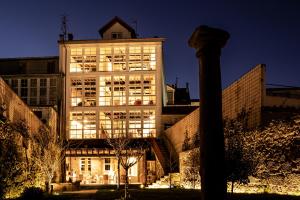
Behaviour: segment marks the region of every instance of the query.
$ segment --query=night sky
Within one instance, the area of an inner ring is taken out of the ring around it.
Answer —
[[[257,64],[262,63],[267,64],[267,83],[300,86],[300,1],[283,0],[279,1],[272,0],[266,1],[262,0],[236,1],[211,1],[204,0],[192,1],[188,0],[180,1],[160,1],[152,0],[138,1],[123,0],[105,1],[95,0],[75,1],[54,0],[48,1],[38,0],[34,1],[26,0],[1,0],[0,9],[0,36],[0,58],[48,56],[58,55],[58,47],[57,42],[60,31],[61,19],[61,14],[67,14],[69,22],[69,31],[74,34],[74,39],[95,39],[99,38],[98,30],[116,15],[120,17],[135,28],[133,21],[138,20],[137,31],[140,37],[150,37],[157,36],[166,38],[164,49],[164,62],[166,79],[167,83],[174,83],[177,76],[180,87],[184,87],[186,82],[190,82],[191,98],[198,98],[198,66],[195,54],[195,50],[188,47],[187,42],[194,29],[200,25],[207,25],[227,30],[232,35],[222,53],[221,61],[223,89]]]

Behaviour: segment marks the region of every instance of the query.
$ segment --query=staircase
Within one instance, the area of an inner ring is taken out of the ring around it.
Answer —
[[[155,182],[147,186],[147,188],[170,188],[170,175],[171,177],[171,188],[176,187],[180,187],[180,173],[169,173],[169,174],[161,178]]]
[[[158,138],[152,138],[150,139],[151,145],[164,171],[164,174],[168,174],[170,171],[170,154],[163,140]]]

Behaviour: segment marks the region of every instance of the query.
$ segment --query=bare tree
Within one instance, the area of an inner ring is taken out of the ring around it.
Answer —
[[[125,171],[125,188],[124,199],[128,199],[130,198],[128,190],[129,183],[128,178],[128,172],[130,168],[136,164],[141,159],[145,152],[146,144],[146,143],[142,141],[138,141],[138,139],[135,139],[131,136],[123,134],[120,135],[116,137],[111,137],[107,135],[107,139],[106,140],[109,145],[113,148],[115,155],[118,160],[118,186],[120,182],[120,168],[119,166],[121,165]]]
[[[43,177],[45,181],[46,189],[49,193],[51,185],[53,179],[59,168],[64,159],[64,154],[63,156],[62,151],[67,147],[62,142],[58,140],[55,134],[51,134],[47,129],[41,127],[39,130],[38,134],[34,134],[32,137],[33,142],[34,140],[33,146],[34,150],[32,153],[31,159],[37,166],[41,171],[44,176],[45,177]]]
[[[183,172],[183,181],[186,183],[191,185],[194,189],[196,188],[196,184],[200,185],[200,150],[199,148],[195,148],[193,149],[188,151],[186,156],[183,160],[184,169]]]

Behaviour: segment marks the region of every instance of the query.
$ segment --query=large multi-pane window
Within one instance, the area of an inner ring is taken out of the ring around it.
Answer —
[[[113,71],[125,71],[126,69],[126,50],[125,52],[126,48],[124,47],[114,47],[113,64]]]
[[[18,93],[18,79],[12,79],[11,82],[11,86],[13,90],[17,95]]]
[[[129,105],[141,105],[142,103],[142,88],[141,75],[130,75],[129,78]]]
[[[103,111],[99,112],[99,127],[100,131],[99,129],[100,138],[112,137],[111,132],[112,134],[112,116],[110,111],[106,111],[102,112]]]
[[[37,105],[37,79],[30,79],[30,105]]]
[[[88,79],[84,79],[84,86],[83,90],[84,94],[84,106],[96,106],[96,79],[94,78],[86,78]]]
[[[155,47],[153,46],[144,46],[143,49],[143,70],[155,70],[156,68],[156,56]]]
[[[142,118],[141,111],[142,110],[130,110],[129,113],[129,127],[128,131],[130,136],[135,137],[142,137],[142,123],[141,116]]]
[[[71,105],[74,106],[96,106],[96,79],[94,78],[86,78],[82,80],[83,79],[77,78],[73,78],[75,79],[71,79]]]
[[[125,137],[126,135],[126,111],[114,111],[113,114],[113,133],[112,137]]]
[[[70,72],[82,72],[83,70],[83,52],[82,48],[72,48],[70,54],[71,54],[70,59]]]
[[[40,79],[40,104],[42,105],[46,105],[47,103],[47,80],[46,78],[44,79]]]
[[[96,112],[94,111],[87,111],[83,112],[83,138],[96,138]]]
[[[82,112],[71,112],[70,115],[70,138],[73,139],[81,139],[82,137],[83,121],[83,117]]]
[[[156,69],[156,50],[155,46],[139,45],[141,46],[105,46],[99,48],[99,62],[97,63],[96,55],[97,47],[81,48],[71,48],[70,53],[70,72],[92,72],[99,71],[103,72],[116,71],[138,71],[145,70],[150,71]]]
[[[112,71],[112,48],[110,47],[103,47],[105,48],[100,48],[99,66],[99,71]]]
[[[113,76],[113,105],[126,105],[126,89],[125,80],[125,76]]]
[[[144,75],[143,84],[143,105],[152,105],[156,103],[155,101],[156,99],[156,94],[155,90],[156,86],[155,81],[155,75]]]
[[[83,61],[84,63],[83,62],[84,68],[84,72],[95,72],[96,70],[96,48],[85,48],[84,51]]]
[[[21,79],[21,99],[25,102],[27,102],[28,94],[28,80],[26,79]]]
[[[129,55],[128,66],[130,71],[140,70],[144,70],[142,68],[142,57],[141,46],[136,46],[138,47],[129,47]]]
[[[79,78],[74,78],[72,79],[71,80],[71,105],[74,106],[82,106],[83,97],[82,86],[82,80]]]
[[[111,105],[112,99],[112,87],[111,76],[101,76],[99,79],[99,105],[102,106],[107,106]]]
[[[51,78],[50,81],[49,96],[49,104],[54,105],[52,104],[56,104],[57,94],[57,79],[55,78]]]
[[[82,111],[78,111],[74,112],[70,112],[70,138],[72,139],[76,139],[87,138],[85,139],[92,138],[96,138],[96,112],[92,111],[88,111],[80,112]]]
[[[144,110],[143,113],[143,137],[155,137],[156,133],[155,116],[155,111],[153,110]]]

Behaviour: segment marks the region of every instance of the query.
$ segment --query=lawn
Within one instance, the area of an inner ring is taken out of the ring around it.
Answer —
[[[164,189],[130,189],[130,192],[132,199],[137,200],[180,200],[200,200],[200,190],[194,190],[176,189],[172,190]],[[62,194],[58,196],[52,196],[47,198],[47,200],[62,200],[81,199],[110,200],[119,199],[123,194],[123,190],[117,191],[113,189],[99,189],[96,193],[70,194]],[[228,194],[228,200],[300,200],[300,196],[274,195],[276,194],[236,194],[232,195]]]

